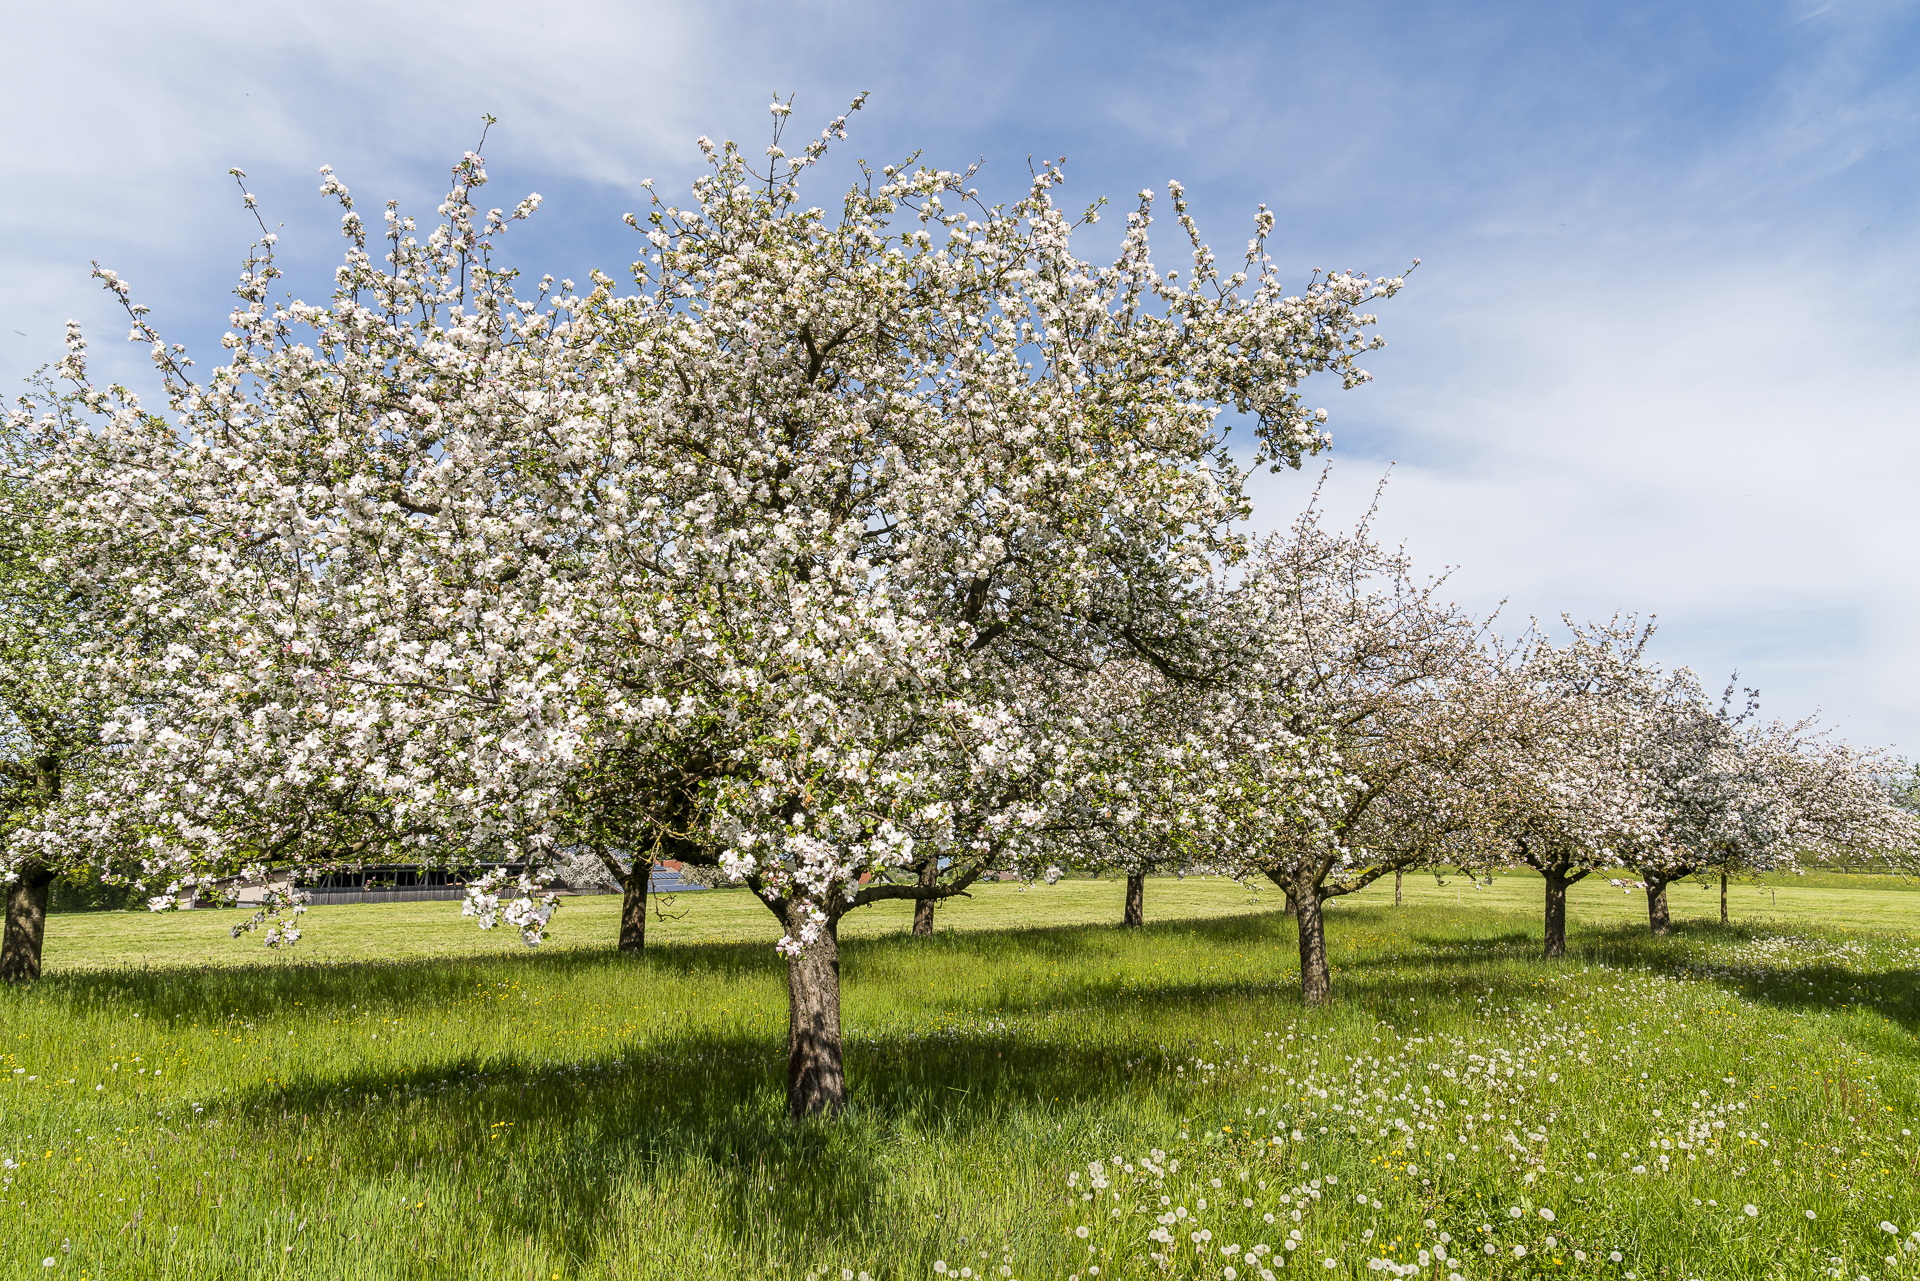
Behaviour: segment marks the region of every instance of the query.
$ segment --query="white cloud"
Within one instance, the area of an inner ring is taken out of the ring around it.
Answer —
[[[26,6],[8,17],[12,48],[36,53],[14,59],[0,85],[0,118],[9,125],[0,181],[16,197],[0,206],[0,260],[7,320],[0,356],[17,363],[57,356],[62,323],[77,315],[98,338],[125,328],[86,280],[89,259],[103,258],[133,282],[162,319],[191,315],[209,329],[225,311],[224,291],[250,232],[226,169],[241,166],[269,213],[309,232],[286,240],[289,253],[333,251],[336,242],[313,235],[328,219],[313,194],[317,165],[331,162],[357,193],[432,205],[443,189],[448,165],[479,138],[484,113],[504,117],[489,158],[524,191],[529,175],[565,174],[582,183],[633,187],[669,156],[684,173],[695,134],[762,105],[731,77],[729,61],[706,54],[725,39],[724,12],[711,7],[601,3],[557,5],[348,3],[281,7],[246,13],[221,3],[103,4]]]
[[[1379,527],[1430,566],[1459,565],[1453,581],[1463,601],[1485,610],[1506,597],[1509,616],[1659,614],[1664,658],[1693,666],[1711,683],[1737,667],[1773,715],[1799,716],[1823,704],[1849,735],[1868,742],[1911,741],[1920,692],[1910,668],[1920,570],[1913,553],[1920,522],[1911,479],[1920,472],[1920,442],[1913,430],[1920,373],[1910,342],[1882,328],[1889,315],[1912,315],[1912,304],[1813,263],[1774,259],[1701,265],[1615,258],[1523,268],[1508,256],[1419,280],[1384,325],[1395,339],[1375,385],[1331,403],[1359,439],[1338,457],[1330,506],[1350,519],[1363,509],[1380,468],[1399,456]],[[1280,524],[1298,500],[1299,482],[1264,481],[1262,518]]]

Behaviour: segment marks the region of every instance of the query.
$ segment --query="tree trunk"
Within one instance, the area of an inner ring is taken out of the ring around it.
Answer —
[[[1723,927],[1729,925],[1728,891],[1728,873],[1723,869],[1720,874],[1720,922]]]
[[[1285,898],[1285,909],[1287,913],[1297,919],[1298,915],[1294,892],[1291,883],[1278,873],[1269,870],[1266,874],[1271,882],[1282,891]]]
[[[935,900],[929,898],[916,901],[912,929],[912,936],[925,938],[933,935]],[[929,856],[922,864],[919,870],[918,884],[923,888],[930,888],[936,884],[938,872],[938,856]]]
[[[1330,971],[1328,967],[1322,902],[1314,888],[1308,886],[1295,894],[1303,1001],[1309,1006],[1323,1004],[1331,997]]]
[[[9,983],[30,982],[40,978],[46,912],[53,873],[44,867],[30,863],[20,869],[19,876],[7,889],[7,908],[3,939],[0,943],[0,980]]]
[[[1545,907],[1544,956],[1548,958],[1564,958],[1566,951],[1566,899],[1569,882],[1559,870],[1547,869],[1543,871],[1546,888]]]
[[[837,948],[837,922],[829,921],[799,954],[788,959],[789,1017],[788,1099],[791,1119],[834,1118],[845,1108],[847,1092],[843,1066],[840,1014],[840,975]],[[798,941],[807,922],[805,902],[797,902],[787,907],[787,934]]]
[[[1402,880],[1403,874],[1401,870],[1396,869],[1394,887],[1394,902],[1396,907],[1402,906]]]
[[[1132,873],[1127,876],[1125,901],[1122,923],[1124,927],[1141,927],[1144,923],[1144,873]]]
[[[618,949],[619,953],[637,955],[644,953],[647,907],[652,861],[636,854],[629,870],[623,881],[623,892]]]
[[[1651,933],[1656,937],[1670,936],[1672,930],[1667,898],[1667,881],[1656,877],[1647,877],[1646,886]]]

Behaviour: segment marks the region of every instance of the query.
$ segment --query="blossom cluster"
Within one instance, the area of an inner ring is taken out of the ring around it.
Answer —
[[[509,874],[505,869],[493,868],[467,884],[461,915],[476,919],[479,929],[493,929],[503,922],[518,929],[526,946],[535,947],[546,939],[548,925],[559,903],[558,894],[543,893],[527,873]],[[515,895],[503,904],[502,891],[512,891]]]

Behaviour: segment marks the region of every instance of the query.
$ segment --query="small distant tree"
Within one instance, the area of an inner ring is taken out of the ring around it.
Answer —
[[[1731,687],[1717,703],[1704,696],[1693,674],[1683,670],[1641,683],[1644,732],[1631,760],[1643,790],[1642,809],[1650,821],[1628,856],[1648,897],[1650,930],[1658,937],[1672,932],[1666,888],[1681,878],[1740,869],[1762,872],[1796,867],[1805,858],[1845,851],[1891,865],[1912,859],[1920,830],[1884,787],[1890,758],[1844,745],[1810,719],[1794,723],[1756,721],[1757,699],[1750,693],[1738,712]]]
[[[1641,745],[1640,688],[1646,672],[1643,656],[1653,629],[1617,620],[1603,626],[1575,628],[1564,646],[1536,636],[1518,655],[1511,712],[1494,744],[1487,779],[1488,812],[1498,838],[1509,844],[1508,856],[1542,875],[1545,894],[1543,954],[1550,959],[1566,955],[1568,888],[1617,861],[1616,848],[1643,842],[1651,829],[1636,782],[1632,754]]]
[[[650,888],[654,867],[666,862],[715,867],[718,853],[711,842],[708,790],[722,763],[711,739],[697,746],[674,737],[652,742],[641,740],[608,747],[588,758],[562,788],[553,838],[557,848],[570,850],[569,865],[578,867],[589,862],[622,893],[616,950],[632,956],[644,953]]]
[[[1310,1004],[1326,1001],[1331,991],[1322,908],[1331,899],[1357,892],[1385,874],[1434,862],[1485,830],[1480,782],[1486,758],[1505,716],[1506,678],[1486,648],[1482,627],[1438,596],[1439,583],[1416,581],[1405,552],[1380,549],[1366,524],[1347,536],[1327,533],[1310,510],[1288,535],[1264,541],[1245,565],[1240,582],[1223,588],[1220,609],[1244,657],[1233,673],[1236,706],[1218,719],[1220,860],[1243,876],[1262,876],[1284,891],[1298,923],[1303,997]]]
[[[1151,874],[1211,861],[1210,793],[1220,785],[1214,726],[1207,713],[1219,702],[1218,671],[1182,672],[1132,657],[1113,658],[1073,688],[1070,697],[1074,791],[1054,807],[1051,835],[1060,860],[1094,871],[1118,871],[1126,880],[1120,925],[1130,929],[1144,926],[1146,878]]]

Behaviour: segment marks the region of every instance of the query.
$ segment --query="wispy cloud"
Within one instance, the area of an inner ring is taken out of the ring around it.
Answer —
[[[1278,252],[1294,267],[1420,268],[1407,294],[1384,307],[1377,383],[1350,396],[1327,392],[1337,437],[1335,499],[1353,512],[1388,459],[1400,461],[1382,519],[1479,606],[1508,597],[1513,615],[1659,613],[1664,657],[1715,675],[1737,666],[1782,715],[1824,706],[1857,738],[1920,749],[1920,683],[1909,654],[1920,623],[1914,393],[1920,372],[1911,176],[1920,157],[1920,17],[1909,4],[1407,3],[932,5],[857,3],[306,5],[238,13],[226,4],[76,3],[10,15],[15,59],[1,85],[0,364],[19,371],[56,354],[61,321],[86,320],[106,361],[123,326],[84,279],[90,257],[124,270],[171,328],[205,351],[224,326],[226,280],[248,233],[224,170],[238,163],[288,229],[287,254],[316,289],[338,244],[311,173],[331,162],[362,195],[429,206],[486,111],[502,117],[488,152],[503,203],[532,188],[550,198],[522,252],[561,273],[621,264],[632,251],[618,220],[646,176],[680,187],[693,171],[693,135],[758,137],[771,91],[799,93],[799,121],[827,117],[861,88],[876,91],[849,151],[890,160],[918,146],[946,166],[986,156],[988,188],[1017,188],[1030,155],[1068,155],[1075,199],[1183,178],[1216,245],[1237,247],[1257,201],[1279,212]],[[1299,507],[1306,480],[1263,480],[1259,520],[1280,525]]]

